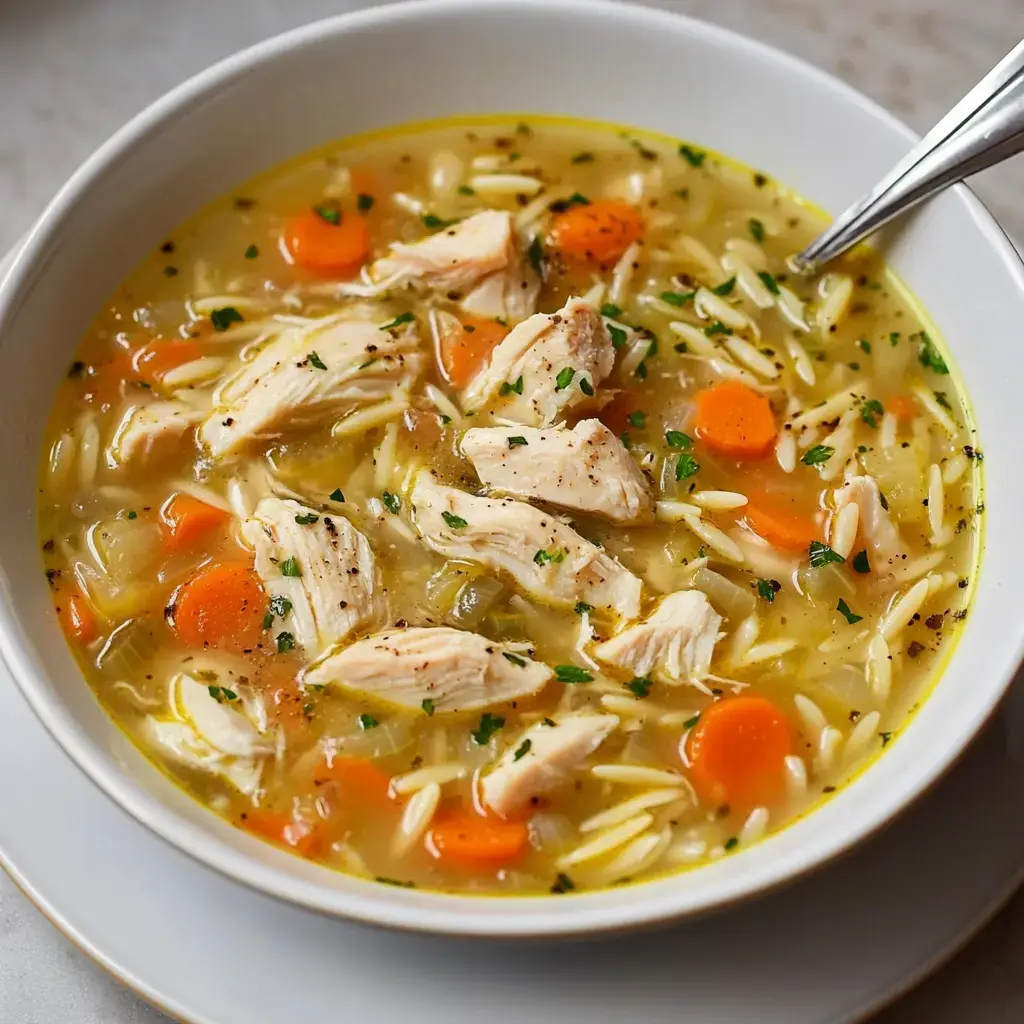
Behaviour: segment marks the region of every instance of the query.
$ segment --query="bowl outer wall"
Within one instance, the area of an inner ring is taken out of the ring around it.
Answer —
[[[600,119],[688,138],[756,167],[833,213],[871,185],[913,143],[912,133],[857,92],[791,57],[716,27],[663,11],[584,0],[442,0],[371,9],[306,27],[248,49],[186,82],[135,118],[81,167],[42,215],[0,291],[0,405],[8,416],[7,444],[0,446],[0,477],[9,489],[0,524],[0,650],[36,713],[76,763],[114,800],[161,836],[223,873],[271,894],[326,912],[399,928],[498,936],[593,934],[698,913],[748,897],[820,865],[890,820],[948,767],[992,711],[1009,682],[1024,645],[1024,623],[1014,612],[1014,588],[1024,576],[1024,546],[1018,542],[1012,510],[1022,501],[1021,457],[1011,431],[1024,363],[1014,342],[1024,315],[1024,278],[1015,252],[979,202],[962,186],[943,195],[908,221],[887,250],[891,262],[941,329],[973,401],[986,457],[986,552],[973,608],[941,684],[880,762],[819,811],[749,850],[696,872],[625,888],[562,898],[474,898],[392,889],[318,868],[251,838],[200,807],[150,764],[109,719],[83,682],[55,624],[37,546],[34,500],[41,434],[55,387],[81,334],[103,302],[141,257],[196,209],[256,173],[313,146],[383,126],[441,116],[534,112]]]

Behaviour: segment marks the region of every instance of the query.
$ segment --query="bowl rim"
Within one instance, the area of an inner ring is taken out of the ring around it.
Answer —
[[[507,916],[500,911],[509,898],[388,890],[373,881],[354,892],[334,890],[315,882],[292,877],[208,835],[134,783],[91,744],[69,710],[41,690],[7,596],[0,591],[0,653],[30,707],[69,758],[103,792],[156,835],[203,864],[262,893],[320,912],[401,930],[493,938],[589,936],[619,932],[713,912],[792,883],[879,832],[937,782],[959,758],[970,741],[995,711],[1024,653],[1024,630],[1017,639],[1013,664],[989,697],[975,701],[972,714],[961,720],[960,741],[936,753],[908,786],[862,821],[859,829],[824,833],[792,863],[768,861],[752,876],[725,882],[701,901],[671,897],[671,875],[629,887],[631,894],[653,896],[603,906],[598,899],[607,889],[558,898],[559,915]],[[682,13],[612,0],[435,0],[403,0],[397,3],[341,13],[283,32],[231,54],[175,86],[129,120],[94,151],[66,181],[13,252],[13,261],[0,283],[0,330],[5,312],[39,269],[40,258],[59,235],[63,218],[115,162],[158,129],[161,124],[202,101],[205,95],[242,77],[271,57],[362,28],[377,27],[443,12],[467,15],[502,7],[520,14],[558,12],[642,23],[652,31],[684,28],[692,37],[720,42],[742,56],[787,69],[864,112],[911,144],[919,138],[907,125],[855,88],[818,67],[759,40]],[[997,221],[968,187],[960,183],[950,189],[972,218],[985,242],[1000,257],[1024,296],[1024,267],[1021,258]],[[551,905],[552,897],[544,895],[525,898],[538,907]],[[429,894],[435,907],[415,899]],[[487,912],[466,913],[471,904]]]

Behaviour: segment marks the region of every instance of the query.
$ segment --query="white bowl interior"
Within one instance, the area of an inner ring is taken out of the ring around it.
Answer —
[[[446,0],[372,10],[305,29],[240,55],[187,84],[148,110],[90,160],[49,208],[0,293],[0,405],[8,421],[0,471],[9,499],[0,510],[0,641],[3,653],[36,711],[69,753],[110,795],[157,832],[237,879],[318,909],[403,927],[498,935],[586,933],[695,912],[736,900],[819,864],[890,818],[949,764],[993,708],[1018,662],[1024,630],[1011,597],[1024,575],[1024,552],[1011,523],[1022,493],[1021,454],[1013,431],[1023,359],[1013,341],[1024,316],[1024,281],[1013,250],[976,201],[963,189],[945,194],[905,225],[890,249],[891,261],[938,324],[974,402],[987,469],[986,556],[974,607],[941,685],[879,763],[821,810],[754,848],[699,871],[635,887],[565,898],[492,899],[452,897],[372,885],[304,863],[233,829],[192,801],[147,762],[110,721],[85,685],[54,623],[33,520],[41,432],[54,391],[75,344],[101,304],[138,260],[197,207],[283,159],[333,139],[396,123],[461,114],[548,113],[612,121],[690,139],[763,170],[824,208],[837,213],[907,150],[912,136],[898,123],[842,84],[783,55],[702,23],[641,8],[561,0]]]

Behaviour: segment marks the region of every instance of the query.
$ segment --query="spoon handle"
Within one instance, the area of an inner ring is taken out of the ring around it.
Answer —
[[[798,270],[813,271],[834,258],[900,214],[940,190],[1024,150],[1024,42],[1019,43],[923,137],[919,143],[864,197],[849,208],[821,235],[793,260]]]

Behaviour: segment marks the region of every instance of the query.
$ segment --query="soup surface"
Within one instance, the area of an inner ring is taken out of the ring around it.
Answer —
[[[40,535],[57,614],[86,677],[106,707],[143,750],[204,804],[251,833],[331,867],[394,884],[472,893],[567,893],[650,876],[732,854],[810,809],[889,743],[926,687],[966,610],[977,543],[978,461],[962,396],[906,294],[873,252],[863,249],[814,280],[790,274],[785,260],[820,230],[819,215],[767,177],[689,145],[583,124],[534,120],[416,127],[307,155],[212,205],[158,246],[110,301],[82,340],[54,406],[41,470]]]

